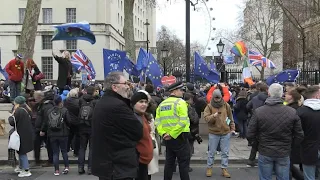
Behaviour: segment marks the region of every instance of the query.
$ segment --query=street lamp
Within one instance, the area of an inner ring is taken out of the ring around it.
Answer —
[[[223,62],[223,58],[222,54],[224,49],[225,44],[221,42],[223,41],[220,39],[219,43],[217,45],[217,49],[219,54],[220,52],[220,56],[219,61],[216,66],[219,70],[217,70],[221,72],[220,78],[221,76],[221,81],[224,82],[226,82],[226,77],[225,66]],[[218,65],[219,63],[219,67]]]
[[[224,48],[225,44],[223,43],[222,42],[221,38],[219,42],[217,45],[217,49],[220,54],[221,55],[222,55]]]
[[[147,18],[146,21],[144,24],[146,27],[146,31],[147,29],[146,33],[147,39],[146,44],[147,42],[147,54],[149,51],[149,45],[148,32],[148,26],[151,24],[147,21],[149,20]]]
[[[163,61],[163,70],[164,76],[168,75],[166,73],[167,68],[166,70],[167,66],[166,68],[166,58],[168,57],[169,51],[166,47],[164,44],[163,47],[161,50],[161,54]]]

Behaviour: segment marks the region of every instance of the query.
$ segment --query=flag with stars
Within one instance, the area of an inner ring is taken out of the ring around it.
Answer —
[[[270,85],[274,83],[278,83],[282,84],[286,82],[295,82],[299,75],[299,71],[294,69],[287,69],[289,70],[285,70],[275,75],[271,76],[266,79],[266,83],[269,85]]]
[[[122,51],[116,50],[103,49],[104,70],[104,74],[105,78],[110,72],[118,71],[120,71],[122,72],[124,68],[124,65],[126,56],[126,52]]]
[[[216,71],[216,66],[213,60],[211,60],[210,63],[210,71]]]
[[[148,63],[146,69],[145,74],[152,82],[155,88],[156,87],[162,87],[161,78],[163,77],[163,73],[161,68],[154,57],[153,56],[149,51],[148,58]]]
[[[129,75],[135,76],[139,76],[140,74],[138,70],[136,68],[135,64],[127,57],[125,57],[124,69],[126,70]]]
[[[147,67],[148,63],[148,53],[142,48],[140,48],[138,56],[136,65],[136,69],[139,71],[143,70]]]
[[[220,78],[218,72],[214,71],[210,71],[207,65],[202,57],[196,52],[195,53],[194,57],[195,65],[194,74],[206,79],[210,82],[216,83],[219,82]]]

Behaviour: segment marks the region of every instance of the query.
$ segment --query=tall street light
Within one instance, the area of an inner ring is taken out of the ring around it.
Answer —
[[[166,72],[167,74],[166,69],[166,62],[169,52],[169,51],[166,47],[164,44],[163,47],[161,50],[161,55],[163,62],[163,72],[165,77],[167,75]]]
[[[146,44],[147,42],[146,46],[147,44],[147,54],[149,51],[149,41],[148,32],[148,28],[150,24],[148,21],[148,19],[145,20],[147,21],[143,24],[146,26],[146,33],[147,39]]]
[[[226,77],[225,66],[223,62],[223,58],[222,54],[224,49],[225,44],[223,43],[221,39],[220,40],[218,44],[217,43],[217,48],[219,55],[220,53],[220,57],[219,61],[220,67],[216,66],[220,69],[219,70],[221,73],[220,78],[221,76],[221,81],[224,82],[226,81]]]
[[[190,57],[191,59],[190,54],[191,53],[190,46],[190,2],[191,4],[190,0],[186,0],[186,82],[190,82]]]

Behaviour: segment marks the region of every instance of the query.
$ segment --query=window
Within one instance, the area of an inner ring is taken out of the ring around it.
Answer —
[[[42,9],[43,11],[43,23],[50,23],[48,24],[52,23],[52,8],[44,8]]]
[[[137,23],[139,27],[140,19],[138,17],[138,23]]]
[[[271,50],[274,51],[280,51],[280,43],[272,43],[271,46]]]
[[[142,20],[140,20],[140,25],[142,28],[143,23],[142,25]]]
[[[66,22],[69,23],[76,23],[76,8],[66,8]]]
[[[25,13],[26,9],[24,8],[19,8],[19,23],[22,24],[23,24],[24,19],[25,17]]]
[[[53,57],[41,57],[42,71],[45,76],[45,79],[53,79]]]
[[[135,37],[137,34],[137,29],[135,27]]]
[[[120,8],[120,1],[119,0],[117,1],[118,3],[118,8]]]
[[[123,2],[121,0],[121,10],[123,10]]]
[[[118,24],[120,24],[120,16],[118,12]]]
[[[42,35],[42,49],[52,49],[52,41],[51,40],[52,36],[50,35]]]
[[[137,17],[135,15],[135,23],[137,23]]]
[[[144,14],[144,10],[143,13],[143,18],[145,15]]]
[[[140,31],[138,29],[138,34],[137,35],[139,39],[140,37]]]
[[[66,43],[66,49],[69,50],[76,50],[77,48],[77,40],[67,40]]]
[[[262,33],[256,33],[256,40],[261,40],[263,35]]]
[[[121,15],[121,25],[123,25],[123,19]]]

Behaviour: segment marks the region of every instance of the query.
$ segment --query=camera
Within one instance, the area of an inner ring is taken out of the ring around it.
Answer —
[[[200,135],[198,134],[197,133],[194,137],[198,143],[199,144],[201,144],[203,141]]]

